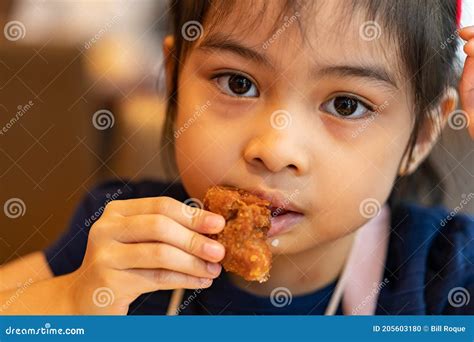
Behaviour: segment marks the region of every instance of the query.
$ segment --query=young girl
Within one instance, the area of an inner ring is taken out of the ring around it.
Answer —
[[[424,207],[395,197],[399,181],[413,173],[428,156],[441,131],[457,112],[455,53],[458,46],[456,18],[460,10],[455,0],[405,1],[191,1],[171,1],[173,33],[163,40],[169,101],[163,143],[171,171],[177,171],[179,178],[172,182],[107,183],[93,190],[80,204],[66,233],[46,251],[2,267],[2,280],[14,287],[19,281],[32,280],[19,299],[2,308],[3,313],[68,314],[335,314],[474,314],[474,218],[438,207]],[[225,218],[201,209],[190,210],[189,201],[200,202],[210,185],[232,185],[258,194],[282,210],[271,218],[273,224],[267,240],[274,257],[268,282],[248,282],[221,269],[225,247],[206,236],[223,230]],[[460,89],[465,113],[474,122],[474,97],[470,93],[474,79],[474,27],[462,30],[468,56]],[[8,290],[0,294],[2,304],[16,291]],[[472,187],[459,202],[473,199]],[[474,138],[474,124],[468,127]]]

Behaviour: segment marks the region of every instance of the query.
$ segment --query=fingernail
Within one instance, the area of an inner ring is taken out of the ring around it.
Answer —
[[[204,278],[200,278],[201,286],[202,287],[209,287],[212,283],[212,279]]]
[[[215,263],[207,263],[207,269],[209,273],[215,275],[219,273],[221,269],[221,266],[219,264]]]
[[[225,225],[225,221],[223,217],[218,215],[209,215],[205,217],[204,222],[205,226],[211,228],[220,228],[224,226]]]
[[[216,243],[205,243],[204,246],[204,252],[209,256],[215,258],[220,258],[224,253],[223,247],[220,245]]]

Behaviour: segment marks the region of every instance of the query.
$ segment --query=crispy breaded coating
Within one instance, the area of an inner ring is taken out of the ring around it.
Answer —
[[[222,243],[226,249],[226,253],[222,263],[225,270],[240,275],[246,280],[263,282],[268,279],[272,256],[270,249],[266,242],[266,237],[271,224],[270,219],[271,212],[269,208],[270,202],[241,189],[230,187],[214,186],[208,189],[204,199],[204,209],[222,215],[227,222],[223,231],[210,237]]]

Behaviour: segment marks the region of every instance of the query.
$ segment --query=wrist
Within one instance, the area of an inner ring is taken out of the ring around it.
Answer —
[[[78,295],[80,293],[77,288],[77,278],[75,272],[69,274],[58,277],[55,288],[56,293],[58,293],[61,298],[58,302],[58,306],[56,310],[61,314],[72,315],[78,315],[82,314],[79,306]]]

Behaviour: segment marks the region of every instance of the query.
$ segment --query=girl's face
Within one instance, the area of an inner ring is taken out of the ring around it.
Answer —
[[[253,4],[253,11],[241,4],[233,10],[234,15],[207,32],[204,24],[203,35],[186,58],[180,73],[178,85],[178,109],[175,131],[176,160],[183,183],[190,196],[202,199],[208,187],[216,184],[231,185],[272,196],[299,214],[283,215],[274,221],[281,229],[271,239],[279,239],[271,247],[274,253],[296,253],[344,236],[354,231],[374,215],[373,208],[383,205],[390,193],[412,130],[413,117],[409,92],[409,79],[401,79],[398,59],[394,44],[387,42],[387,36],[378,24],[366,22],[363,16],[355,13],[349,18],[336,15],[344,4],[331,0],[318,7],[288,14],[273,29],[279,8],[270,1],[264,16]],[[305,39],[301,35],[298,20],[304,29]]]

